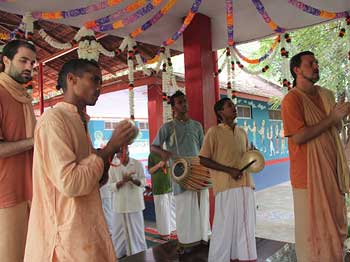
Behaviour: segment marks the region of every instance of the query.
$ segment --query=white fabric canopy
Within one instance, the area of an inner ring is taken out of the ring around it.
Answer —
[[[274,33],[261,17],[251,0],[234,0],[234,18],[235,24],[234,28],[235,42],[241,43],[259,39],[270,35]],[[290,30],[328,21],[327,20],[304,12],[290,5],[287,0],[261,0],[261,1],[270,17],[280,26]],[[173,8],[156,24],[136,38],[136,40],[142,42],[150,44],[159,45],[178,30],[181,26],[182,20],[186,15],[194,0],[178,0]],[[101,2],[98,0],[93,1],[79,0],[64,1],[30,0],[15,0],[17,1],[3,2],[0,3],[0,9],[9,12],[19,14],[23,14],[27,11],[52,11],[67,10],[75,8],[84,7],[90,4]],[[226,21],[225,0],[202,0],[202,4],[199,9],[199,12],[210,17],[212,22],[212,45],[214,50],[226,47],[227,40]],[[63,23],[79,27],[83,25],[85,21],[105,16],[120,8],[126,6],[136,0],[124,0],[123,3],[117,6],[95,12],[87,15],[69,19],[55,20],[56,22]],[[350,0],[303,0],[304,3],[319,9],[333,12],[350,11]],[[138,21],[124,28],[107,32],[119,36],[125,36],[141,25],[156,13],[161,8],[166,4],[168,0],[163,0],[163,3],[157,8]],[[182,50],[182,39],[181,38],[170,48]]]

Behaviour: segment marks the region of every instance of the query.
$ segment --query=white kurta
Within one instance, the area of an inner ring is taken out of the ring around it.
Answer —
[[[230,189],[223,192],[219,192],[215,197],[215,211],[212,235],[210,244],[208,262],[227,261],[256,261],[257,258],[255,236],[255,204],[254,191],[249,187],[239,187]]]
[[[117,257],[121,257],[127,255],[131,255],[143,251],[147,249],[144,230],[144,220],[142,211],[145,207],[143,195],[144,188],[146,181],[141,163],[134,159],[130,158],[127,166],[121,165],[117,167],[111,167],[109,171],[109,179],[108,188],[112,193],[113,210],[115,214],[113,216],[112,237]],[[123,180],[123,175],[129,175],[141,182],[141,186],[137,186],[129,181],[125,185],[118,189],[116,188],[117,183]],[[118,162],[115,158],[112,162]]]

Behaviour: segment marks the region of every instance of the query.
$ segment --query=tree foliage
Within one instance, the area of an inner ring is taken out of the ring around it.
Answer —
[[[348,53],[350,49],[350,26],[346,25],[345,21],[341,20],[331,22],[297,30],[289,33],[292,40],[291,44],[286,44],[286,48],[289,52],[288,62],[286,64],[288,68],[283,68],[282,58],[278,51],[275,59],[269,65],[269,70],[261,76],[274,82],[281,84],[284,77],[283,70],[287,70],[289,73],[289,59],[298,52],[309,50],[314,53],[319,62],[320,72],[320,79],[318,84],[334,91],[338,94],[345,90],[347,91],[348,98],[350,98],[349,86],[350,84],[349,67],[350,62],[348,58]],[[260,57],[267,52],[273,42],[273,38],[268,38],[260,41],[257,49],[249,54],[245,53],[248,57]],[[343,38],[339,37],[338,35],[341,28],[345,28],[346,32]],[[256,69],[256,66],[249,66],[250,69]],[[244,44],[239,49],[244,49]],[[259,65],[260,69],[265,65]],[[292,79],[287,79],[292,83]]]

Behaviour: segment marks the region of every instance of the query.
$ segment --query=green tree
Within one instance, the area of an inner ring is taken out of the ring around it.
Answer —
[[[314,52],[319,62],[321,77],[318,84],[339,93],[345,90],[349,93],[350,78],[349,76],[350,62],[348,58],[348,53],[350,49],[350,26],[347,26],[344,19],[297,30],[289,33],[291,37],[291,44],[286,43],[286,48],[289,52],[289,57],[286,64],[288,68],[283,68],[282,56],[278,52],[275,58],[269,65],[270,70],[260,75],[267,79],[281,84],[284,77],[283,70],[289,71],[289,59],[298,52],[308,50]],[[267,52],[273,42],[273,37],[259,41],[258,49],[249,54],[245,53],[247,57],[260,57]],[[256,70],[263,67],[266,64],[255,66],[249,65],[248,68],[252,70]],[[343,38],[337,36],[341,28],[345,28],[346,32]],[[238,48],[244,50],[244,44]],[[347,97],[350,98],[350,92]],[[290,77],[288,80],[291,81]]]

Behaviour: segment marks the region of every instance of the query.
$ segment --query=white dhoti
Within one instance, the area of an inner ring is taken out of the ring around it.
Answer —
[[[112,235],[113,221],[113,213],[114,213],[113,209],[113,205],[112,200],[114,199],[110,198],[102,197],[102,206],[104,213],[105,218],[107,223],[110,234],[111,235]]]
[[[166,193],[168,194],[155,195],[153,196],[154,200],[155,210],[157,229],[160,235],[163,236],[169,236],[171,232],[175,230],[176,229],[175,212],[175,200],[173,194],[174,193]]]
[[[112,239],[115,247],[116,254],[118,258],[122,257],[126,255],[129,256],[143,251],[147,249],[144,228],[144,220],[142,211],[137,212],[127,213],[115,213],[114,215]]]
[[[175,195],[176,205],[176,227],[178,239],[179,243],[183,245],[191,245],[201,241],[201,240],[208,241],[211,233],[210,229],[209,212],[209,193],[208,189],[199,192],[191,191],[186,191],[180,194]]]
[[[256,221],[255,204],[254,191],[248,187],[239,187],[220,192],[215,196],[215,210],[213,226],[213,231],[210,244],[208,262],[227,261],[257,261],[257,257],[255,237],[255,225]]]

